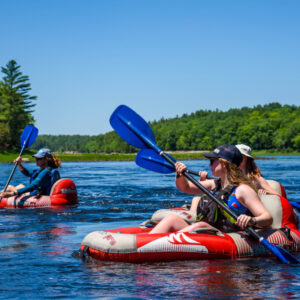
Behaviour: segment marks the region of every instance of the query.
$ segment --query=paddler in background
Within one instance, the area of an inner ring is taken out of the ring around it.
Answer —
[[[22,165],[22,158],[18,157],[14,162],[16,162],[19,169],[25,176],[30,177],[30,181],[29,185],[24,186],[23,184],[16,186],[9,185],[6,191],[0,193],[1,198],[13,196],[17,196],[28,193],[30,196],[37,195],[49,195],[52,185],[61,177],[57,169],[61,165],[61,161],[52,154],[50,150],[46,148],[41,148],[36,154],[32,155],[36,160],[36,165],[40,168],[30,171]]]
[[[260,195],[265,194],[269,194],[278,195],[278,192],[272,188],[266,180],[262,177],[261,172],[259,168],[256,164],[251,154],[252,149],[248,146],[243,144],[239,144],[235,146],[239,149],[243,157],[243,160],[239,166],[243,172],[251,181],[255,186],[257,188],[259,196]]]

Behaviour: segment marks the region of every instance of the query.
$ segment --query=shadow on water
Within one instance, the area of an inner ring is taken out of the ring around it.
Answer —
[[[2,269],[0,273],[0,295],[2,299],[15,298],[52,298],[56,297],[67,298],[120,299],[124,298],[137,299],[155,299],[172,297],[198,299],[220,298],[225,299],[296,299],[300,297],[300,267],[280,264],[274,258],[257,258],[253,259],[186,261],[135,264],[123,263],[101,262],[90,259],[87,261],[71,255],[78,249],[85,235],[96,230],[103,230],[121,227],[136,226],[150,217],[157,209],[183,206],[191,201],[191,197],[178,191],[174,184],[174,174],[162,175],[138,168],[133,162],[95,162],[91,163],[65,163],[61,172],[63,177],[72,178],[76,184],[79,197],[79,206],[57,210],[49,209],[38,209],[0,210],[0,261]],[[291,200],[300,202],[300,162],[298,157],[279,157],[272,160],[258,160],[258,165],[262,168],[265,177],[281,181],[286,188]],[[11,164],[1,164],[0,185],[4,186],[11,169]],[[192,169],[208,170],[207,161],[188,161],[188,166]],[[17,171],[11,184],[17,184],[23,182],[25,178]],[[28,163],[29,168],[34,166]]]
[[[118,295],[124,297],[131,295],[143,298],[178,297],[182,297],[207,299],[211,298],[232,299],[242,298],[253,299],[264,299],[268,298],[277,299],[295,299],[299,292],[291,290],[292,285],[296,287],[299,285],[297,276],[290,272],[290,269],[283,272],[278,272],[278,262],[271,259],[264,259],[260,258],[253,260],[248,259],[238,260],[218,260],[188,261],[153,263],[135,264],[123,263],[101,262],[90,259],[84,260],[83,264],[89,268],[89,281],[94,282],[102,291],[104,295],[108,295],[117,290]],[[282,279],[288,279],[289,284],[283,284]],[[97,296],[97,288],[94,295]]]

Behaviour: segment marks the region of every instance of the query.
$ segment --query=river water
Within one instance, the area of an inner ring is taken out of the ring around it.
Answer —
[[[92,261],[86,261],[72,255],[79,247],[84,236],[92,231],[139,225],[143,221],[150,218],[157,209],[175,207],[179,207],[191,201],[191,196],[183,194],[176,189],[174,182],[174,174],[164,175],[145,170],[136,166],[134,162],[82,162],[78,163],[62,163],[61,176],[73,179],[77,187],[80,204],[76,207],[57,210],[49,209],[1,209],[0,214],[0,261],[2,269],[0,273],[0,299],[29,298],[51,299],[55,297],[71,299],[85,298],[94,299],[162,299],[173,297],[195,299],[298,299],[300,295],[300,266],[280,264],[275,258],[264,258],[229,260],[213,260],[169,262],[136,264]],[[300,202],[300,156],[281,156],[275,158],[256,160],[265,178],[280,181],[286,189],[289,200]],[[0,186],[4,187],[13,166],[12,164],[0,164]],[[208,161],[187,161],[187,165],[192,170],[208,170]],[[27,179],[17,169],[11,184],[26,183]],[[34,164],[28,163],[27,168],[34,168]]]

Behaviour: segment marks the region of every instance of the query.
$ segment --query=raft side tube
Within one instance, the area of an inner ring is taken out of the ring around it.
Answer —
[[[78,204],[77,190],[75,184],[71,179],[66,178],[56,181],[55,183],[52,187],[50,193],[51,202],[52,206],[74,205]]]

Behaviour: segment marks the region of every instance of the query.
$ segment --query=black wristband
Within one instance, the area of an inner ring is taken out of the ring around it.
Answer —
[[[176,176],[176,178],[180,178],[181,176],[181,174],[177,173]]]

